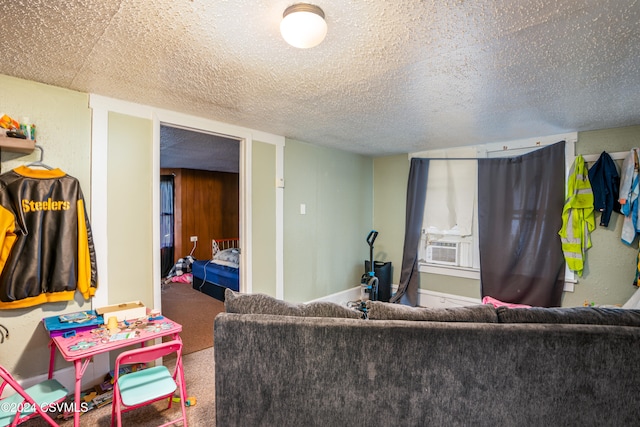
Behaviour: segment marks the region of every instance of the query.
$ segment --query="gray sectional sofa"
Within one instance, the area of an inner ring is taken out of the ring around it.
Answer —
[[[361,312],[332,303],[291,304],[263,295],[244,295],[228,290],[225,301],[226,311],[215,318],[214,336],[217,427],[246,426],[507,426],[640,425],[640,310],[607,309],[601,308],[510,309],[485,305],[447,309],[415,308],[380,302],[368,302],[368,319],[361,319]]]

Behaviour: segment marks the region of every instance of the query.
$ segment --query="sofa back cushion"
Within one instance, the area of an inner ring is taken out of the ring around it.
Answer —
[[[363,312],[331,302],[323,301],[318,301],[305,304],[302,304],[303,312],[305,317],[322,317],[345,318],[363,318]]]
[[[245,294],[236,292],[228,288],[225,291],[225,309],[227,313],[250,314],[261,314],[306,317],[323,317],[346,318],[362,318],[362,312],[331,302],[314,302],[306,304],[300,303],[292,303],[280,300],[265,294]]]
[[[400,320],[423,321],[454,322],[466,322],[497,323],[498,320],[495,308],[491,305],[477,305],[460,307],[440,308],[412,307],[400,304],[377,301],[367,301],[367,306],[368,318],[374,320]]]
[[[593,307],[570,307],[548,308],[537,307],[527,308],[516,308],[498,307],[497,312],[498,318],[500,323],[540,323],[563,324],[587,324],[602,325],[625,326],[640,326],[640,310],[632,309]]]

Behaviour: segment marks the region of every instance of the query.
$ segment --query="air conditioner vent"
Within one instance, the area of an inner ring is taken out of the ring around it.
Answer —
[[[427,246],[426,262],[430,263],[448,265],[458,265],[458,258],[459,242],[430,242]]]

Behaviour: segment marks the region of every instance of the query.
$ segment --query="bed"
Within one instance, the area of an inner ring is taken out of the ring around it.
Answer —
[[[192,266],[193,284],[193,288],[221,301],[224,301],[225,288],[229,288],[235,291],[239,291],[239,251],[238,238],[231,239],[214,239],[212,247],[213,258],[210,260],[198,260],[193,262]]]

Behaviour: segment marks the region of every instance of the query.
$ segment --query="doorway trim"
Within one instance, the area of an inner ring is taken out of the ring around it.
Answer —
[[[92,110],[92,118],[91,201],[92,229],[96,243],[97,262],[100,273],[100,284],[92,302],[94,307],[108,305],[107,248],[108,250],[106,209],[107,205],[107,160],[108,136],[108,113],[113,112],[151,120],[153,127],[152,161],[154,173],[153,180],[153,243],[153,283],[154,307],[161,308],[159,191],[160,169],[160,128],[161,124],[222,135],[240,141],[240,243],[243,250],[240,274],[241,279],[240,291],[252,293],[252,244],[251,186],[252,146],[253,140],[276,145],[276,178],[275,187],[276,217],[275,231],[276,237],[275,247],[276,253],[276,298],[282,299],[284,294],[283,231],[284,152],[285,138],[281,136],[181,113],[114,99],[94,94],[89,94],[89,106]]]
[[[175,113],[167,114],[161,112],[154,115],[153,124],[153,135],[154,141],[153,146],[154,164],[157,160],[157,169],[154,165],[154,170],[158,171],[157,181],[153,183],[154,197],[154,206],[160,206],[160,196],[159,192],[160,182],[160,126],[167,126],[197,132],[220,136],[238,141],[239,149],[239,240],[241,249],[240,258],[240,292],[250,293],[252,289],[252,273],[250,268],[252,261],[251,237],[252,233],[251,202],[251,176],[252,134],[237,135],[226,133],[221,133],[220,127],[212,126],[209,120],[187,117],[181,119],[175,116]],[[158,219],[158,229],[153,231],[154,239],[158,239],[157,246],[154,240],[154,257],[156,253],[156,248],[160,249],[160,225]],[[158,287],[158,293],[154,288],[154,306],[161,307],[161,294]],[[158,283],[162,279],[154,266],[154,275],[158,274]],[[160,217],[159,209],[157,215],[154,214],[154,219]],[[156,204],[156,191],[158,192]],[[158,262],[162,261],[158,257]],[[154,286],[156,281],[154,276]]]

